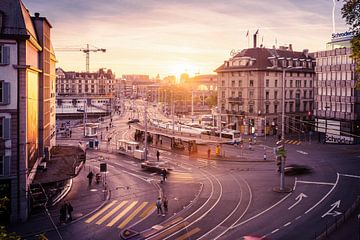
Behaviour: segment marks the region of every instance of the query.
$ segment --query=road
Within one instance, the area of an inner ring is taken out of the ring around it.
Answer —
[[[129,115],[122,118],[113,118],[115,127],[105,134],[114,136],[108,147],[106,142],[101,143],[100,151],[91,149],[87,155],[95,161],[89,162],[90,167],[96,168],[100,161],[107,162],[109,167],[107,181],[112,193],[107,205],[82,221],[69,225],[61,231],[65,239],[70,239],[75,236],[79,239],[116,239],[125,228],[139,233],[138,239],[237,239],[242,236],[251,235],[273,239],[313,239],[344,215],[356,199],[360,189],[359,165],[360,157],[360,150],[355,146],[326,145],[313,142],[304,142],[286,145],[288,154],[287,164],[295,163],[309,165],[314,170],[310,175],[286,176],[286,185],[294,189],[290,194],[275,193],[272,188],[279,185],[279,176],[273,161],[219,161],[194,158],[161,150],[161,160],[171,162],[173,169],[164,185],[159,183],[160,176],[140,170],[140,163],[132,159],[121,156],[109,150],[114,148],[116,138],[128,138],[133,135],[125,123]],[[154,203],[157,197],[164,194],[169,198],[169,214],[164,217],[156,214]],[[259,139],[259,146],[253,151],[263,151],[263,146],[271,149],[274,145],[274,139]],[[231,146],[226,146],[227,151],[237,151],[241,154],[240,150]],[[250,159],[253,153],[246,152]],[[153,150],[149,156],[154,157]]]

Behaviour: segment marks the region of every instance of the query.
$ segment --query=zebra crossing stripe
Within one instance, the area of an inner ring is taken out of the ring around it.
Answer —
[[[118,228],[123,229],[137,214],[149,203],[147,202],[143,202],[140,206],[125,219],[118,227]]]
[[[91,217],[89,218],[84,222],[89,223],[90,223],[99,216],[103,213],[118,201],[116,200],[114,200],[114,201],[110,203],[106,206],[103,208],[98,212]]]
[[[186,228],[189,223],[189,222],[186,221],[177,225],[175,225],[172,227],[171,227],[158,235],[157,235],[153,238],[150,239],[155,240],[160,240],[164,238],[166,236],[183,228]]]
[[[185,240],[189,238],[191,236],[195,234],[200,231],[200,228],[197,227],[188,232],[177,238],[175,239],[178,240]]]
[[[106,220],[112,215],[116,212],[129,201],[122,201],[119,205],[114,208],[108,213],[95,223],[98,225],[102,224],[105,220]]]
[[[112,226],[120,219],[129,211],[136,205],[138,201],[135,201],[133,202],[128,206],[118,215],[114,218],[113,218],[111,222],[106,225],[106,226],[110,227]]]
[[[144,217],[148,216],[149,213],[155,209],[155,202],[149,206],[144,211],[140,216],[142,218],[146,218]]]

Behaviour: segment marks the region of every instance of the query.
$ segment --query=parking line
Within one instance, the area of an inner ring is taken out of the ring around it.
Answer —
[[[98,212],[91,217],[89,218],[84,222],[89,223],[90,223],[99,216],[103,213],[118,201],[116,200],[115,200],[103,208]]]

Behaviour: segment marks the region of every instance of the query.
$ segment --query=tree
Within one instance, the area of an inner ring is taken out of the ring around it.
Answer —
[[[217,104],[217,95],[216,93],[214,94],[209,95],[206,99],[206,104],[210,107],[216,106]]]
[[[344,4],[341,10],[342,16],[345,20],[348,25],[350,25],[350,30],[354,31],[354,36],[352,40],[351,39],[352,51],[352,57],[356,63],[357,64],[356,71],[359,75],[360,73],[360,0],[344,0]]]

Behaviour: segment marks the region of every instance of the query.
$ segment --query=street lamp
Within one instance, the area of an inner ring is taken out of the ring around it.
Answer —
[[[274,188],[274,191],[283,192],[289,192],[293,190],[290,188],[285,188],[285,158],[286,160],[285,152],[286,154],[285,147],[285,84],[286,70],[296,69],[300,69],[304,68],[301,66],[297,67],[293,67],[289,66],[287,67],[269,67],[269,69],[280,70],[282,70],[282,104],[281,125],[281,138],[279,142],[278,141],[278,145],[282,145],[282,151],[283,153],[281,157],[280,178],[280,187],[278,188]]]

